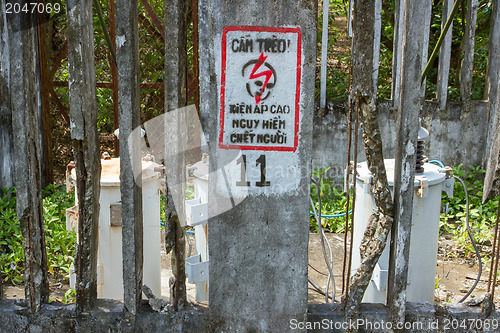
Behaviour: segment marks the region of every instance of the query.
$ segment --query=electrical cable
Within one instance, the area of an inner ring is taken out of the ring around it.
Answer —
[[[462,179],[456,176],[453,177],[458,180],[462,185],[464,189],[466,196],[466,227],[467,233],[471,241],[478,259],[479,265],[479,270],[478,275],[473,285],[466,294],[458,303],[462,303],[473,291],[477,285],[481,277],[482,271],[482,262],[480,253],[478,248],[475,242],[471,232],[469,220],[469,198],[467,188],[465,184]]]
[[[436,164],[443,168],[445,168],[445,166],[441,161],[437,160],[432,160],[427,163],[430,163]]]
[[[318,208],[319,214],[319,218],[316,211],[312,197],[310,197],[310,201],[317,220],[321,235],[321,240],[323,255],[328,268],[329,274],[327,282],[327,286],[325,294],[325,298],[326,303],[329,303],[328,289],[330,282],[330,276],[332,283],[332,291],[335,296],[335,284],[334,277],[332,269],[333,261],[333,256],[331,247],[329,242],[324,231],[321,220],[321,203],[320,188],[317,180],[311,177],[312,182],[316,185],[318,200],[319,210]],[[330,251],[331,264],[328,260],[325,247],[325,239],[327,243]]]
[[[329,243],[324,232],[321,222],[318,223],[320,230],[321,240],[323,255],[329,271],[327,282],[327,286],[325,294],[325,297],[328,290],[330,279],[330,275],[334,275],[333,274],[332,268],[328,260],[324,243],[326,238],[330,251],[331,258],[332,256],[331,248]],[[334,291],[335,289],[335,285],[334,280],[332,280],[333,288]],[[310,201],[312,205],[313,205],[313,202],[312,198],[310,198]],[[318,219],[318,215],[316,215],[316,219],[320,221],[320,219]],[[328,297],[326,297],[326,303],[328,303]],[[315,207],[313,206],[313,209],[315,212]],[[320,202],[320,206],[321,208],[321,204]]]
[[[318,273],[324,276],[328,276],[328,275],[320,271],[316,268],[314,267],[310,264],[308,264],[308,266]]]
[[[469,218],[470,220],[469,213],[469,198],[467,188],[465,184],[462,179],[457,176],[452,176],[460,182],[465,192],[466,198],[466,228],[468,236],[474,248],[476,255],[478,259],[479,266],[479,270],[478,275],[474,283],[467,293],[462,298],[458,303],[462,303],[473,291],[476,287],[480,280],[482,273],[482,261],[480,253],[471,232]],[[438,165],[443,168],[445,168],[445,166],[441,161],[437,160],[432,160],[428,163],[433,163]]]
[[[327,294],[325,290],[323,289],[318,285],[310,278],[308,276],[308,282],[314,287],[314,291],[315,290],[321,294],[326,296]],[[327,297],[330,299],[332,299],[337,302],[340,302],[340,299],[336,297],[334,298],[332,297],[335,297],[331,294],[329,292]]]
[[[458,303],[462,303],[473,291],[476,287],[480,280],[482,273],[482,261],[481,257],[480,252],[474,239],[470,228],[470,224],[469,209],[470,211],[469,202],[469,198],[467,188],[465,184],[462,179],[457,176],[452,176],[460,182],[465,192],[466,198],[466,230],[469,238],[472,244],[479,263],[479,268],[478,275],[474,283],[467,293],[462,298]],[[437,160],[432,160],[428,162],[431,163],[436,164],[445,169],[445,165],[441,161]]]
[[[320,216],[327,218],[329,218],[342,217],[346,215],[346,213],[341,213],[337,214],[329,215],[323,215],[323,214]],[[314,212],[310,212],[310,215],[314,216],[315,214]],[[352,210],[351,210],[347,213],[350,214],[352,213]]]

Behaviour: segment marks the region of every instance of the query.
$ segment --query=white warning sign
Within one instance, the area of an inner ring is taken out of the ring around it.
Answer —
[[[300,28],[276,27],[231,26],[225,28],[222,37],[222,56],[219,128],[219,148],[228,149],[295,152],[298,144],[301,66],[301,35]]]

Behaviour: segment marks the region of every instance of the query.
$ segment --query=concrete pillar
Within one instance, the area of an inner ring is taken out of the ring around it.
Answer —
[[[142,177],[135,178],[133,174],[140,175],[141,166],[140,131],[136,130],[140,125],[140,94],[139,61],[138,8],[137,0],[115,0],[116,24],[117,65],[118,71],[118,91],[120,155],[120,184],[122,207],[122,241],[123,263],[124,303],[125,310],[128,314],[135,315],[142,297],[143,265],[143,228],[142,205]]]
[[[97,127],[97,111],[94,60],[92,1],[88,0],[81,1],[69,0],[67,4],[68,32],[68,58],[70,87],[69,87],[71,135],[73,140],[77,179],[79,209],[78,238],[78,248],[75,263],[76,273],[77,311],[88,311],[95,303],[97,296],[97,262],[100,183],[100,151]]]
[[[408,190],[413,184],[415,177],[417,134],[419,127],[419,113],[423,107],[423,100],[421,82],[422,57],[414,54],[420,54],[425,42],[424,37],[426,7],[414,1],[404,0],[404,16],[402,54],[400,81],[399,103],[397,123],[394,180],[394,219],[391,234],[391,249],[389,267],[388,293],[387,297],[394,322],[404,322],[406,307],[406,292],[412,220],[413,216],[413,203],[414,191]]]
[[[218,331],[287,331],[290,327],[290,319],[305,321],[307,308],[307,250],[309,226],[309,193],[316,54],[316,31],[317,1],[307,0],[258,1],[254,0],[216,1],[202,0],[199,5],[200,28],[200,109],[205,133],[210,143],[209,208],[208,236],[210,253],[210,315],[213,327]]]
[[[13,138],[12,125],[12,114],[10,105],[9,90],[10,71],[9,52],[7,16],[4,10],[0,15],[0,188],[9,188],[14,186]],[[5,0],[0,0],[0,6],[5,9]]]
[[[171,186],[165,186],[166,194],[165,215],[167,219],[165,228],[166,234],[166,247],[167,253],[172,249],[171,262],[172,272],[175,278],[173,289],[172,302],[176,310],[183,306],[186,300],[184,255],[185,249],[185,241],[183,228],[184,212],[183,200],[184,192],[185,172],[181,171],[185,165],[183,146],[183,137],[188,134],[182,132],[182,113],[172,113],[165,117],[165,140],[166,156],[177,156],[167,160],[166,184],[171,184]],[[166,41],[165,46],[165,111],[170,112],[186,106],[187,43],[187,27],[186,22],[187,0],[166,0],[165,5],[165,37]],[[176,122],[175,126],[168,122]],[[172,152],[182,152],[177,154]]]
[[[17,215],[23,235],[23,247],[25,258],[25,296],[28,307],[33,313],[40,312],[42,303],[48,301],[49,289],[47,277],[47,263],[42,205],[41,176],[41,149],[39,131],[39,120],[37,100],[36,75],[37,52],[36,45],[36,16],[32,14],[7,14],[8,38],[10,65],[10,80],[9,84],[12,121],[13,143],[13,156],[15,175],[17,206]],[[27,1],[20,1],[21,8]]]

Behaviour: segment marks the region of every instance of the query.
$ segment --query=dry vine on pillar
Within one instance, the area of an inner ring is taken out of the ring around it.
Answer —
[[[347,303],[346,314],[349,316],[353,315],[358,309],[371,278],[373,270],[385,247],[388,235],[392,227],[393,215],[393,205],[390,191],[388,183],[382,150],[382,143],[380,130],[378,122],[375,100],[374,99],[357,94],[355,106],[361,116],[361,121],[363,129],[363,142],[368,166],[373,176],[373,180],[372,191],[377,208],[369,219],[360,247],[361,263],[360,267],[352,279],[349,293],[350,297]]]

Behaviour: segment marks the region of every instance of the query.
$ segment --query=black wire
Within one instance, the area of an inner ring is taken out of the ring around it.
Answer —
[[[463,187],[466,195],[466,227],[468,235],[472,243],[477,257],[479,262],[479,270],[478,275],[473,285],[466,294],[458,303],[462,303],[473,291],[477,285],[480,279],[482,272],[482,262],[481,258],[480,253],[472,235],[469,222],[469,200],[467,188],[465,184],[462,180],[462,179],[456,176],[453,177],[458,180],[459,180]]]
[[[325,276],[328,276],[328,274],[326,274],[320,271],[314,267],[310,264],[308,264],[308,266],[318,273]]]

